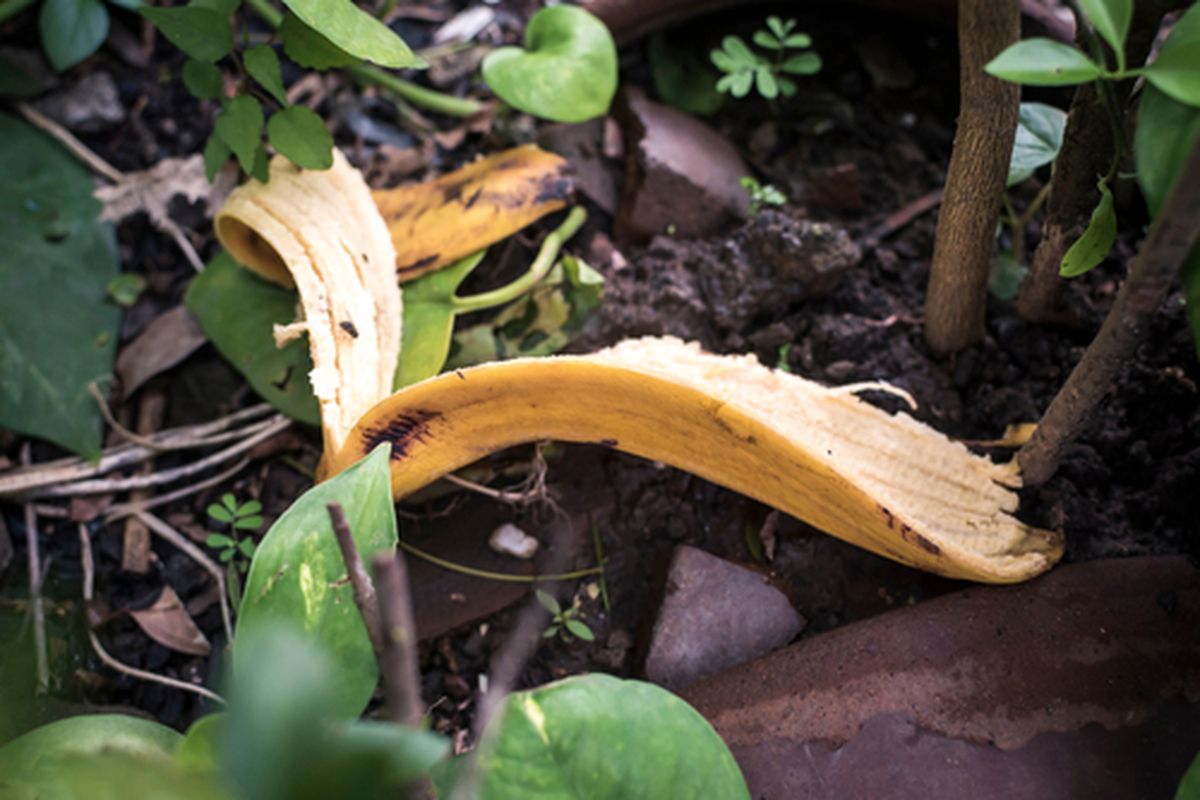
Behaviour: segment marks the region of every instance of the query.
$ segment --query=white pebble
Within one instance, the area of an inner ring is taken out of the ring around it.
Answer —
[[[538,540],[511,523],[505,523],[496,528],[489,537],[489,545],[496,552],[525,560],[532,558],[537,552],[539,545]]]

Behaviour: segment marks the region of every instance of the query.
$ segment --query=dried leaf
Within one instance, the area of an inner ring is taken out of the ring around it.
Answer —
[[[126,173],[126,179],[115,185],[98,188],[93,194],[104,204],[100,219],[118,222],[139,211],[144,211],[157,228],[169,222],[168,205],[175,196],[181,195],[191,202],[209,198],[212,188],[205,175],[203,155],[194,154],[184,159],[174,158],[164,159],[148,170]]]
[[[149,379],[179,363],[204,344],[207,340],[196,321],[184,306],[180,305],[156,318],[127,346],[122,349],[116,361],[116,373],[120,379],[123,395],[128,397]]]
[[[433,181],[374,192],[374,199],[388,226],[396,252],[397,276],[402,283],[451,263],[507,237],[545,215],[564,207],[574,187],[564,159],[529,144],[489,156]]]
[[[206,656],[211,652],[211,645],[201,630],[197,627],[176,593],[170,586],[166,585],[153,605],[146,609],[130,611],[130,615],[144,632],[155,641],[173,650],[191,655]]]

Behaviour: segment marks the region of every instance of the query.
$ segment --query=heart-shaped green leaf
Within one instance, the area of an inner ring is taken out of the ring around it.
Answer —
[[[312,425],[320,425],[320,412],[308,379],[312,364],[305,338],[293,340],[280,349],[275,346],[273,330],[275,324],[284,325],[296,321],[297,293],[268,282],[239,266],[226,252],[220,252],[193,281],[185,296],[185,304],[206,335],[219,351],[246,379],[259,396],[290,417]]]
[[[359,715],[373,692],[379,675],[376,660],[363,622],[355,605],[342,556],[329,519],[327,503],[340,502],[364,563],[377,554],[394,550],[397,534],[390,487],[390,447],[382,444],[362,461],[305,493],[280,517],[259,543],[246,582],[234,641],[233,674],[236,682],[253,670],[252,656],[244,652],[239,644],[259,626],[290,623],[301,630],[331,656],[339,679],[333,690],[332,708],[342,715]]]
[[[108,11],[100,0],[46,0],[39,13],[39,31],[44,50],[53,67],[60,73],[77,64],[97,50],[106,38],[110,23]]]
[[[601,800],[645,800],[702,798],[706,800],[747,799],[751,796],[731,752],[705,719],[680,698],[652,684],[592,673],[548,684],[533,690],[511,694],[489,726],[479,747],[481,775],[478,797],[487,800],[523,800],[530,797]],[[434,769],[434,779],[439,797],[449,797],[454,780],[471,772],[457,759]]]
[[[1030,177],[1038,168],[1053,162],[1061,148],[1067,113],[1046,104],[1030,102],[1020,104],[1017,132],[1010,161],[1007,184],[1010,188]]]
[[[541,9],[531,19],[526,30],[525,48],[503,47],[493,51],[484,60],[481,74],[495,93],[509,105],[538,117],[561,122],[581,122],[607,113],[617,86],[617,55],[615,43],[603,22],[589,12],[575,6],[562,5]]]
[[[306,169],[323,170],[332,167],[333,139],[321,118],[307,107],[297,105],[286,108],[272,115],[268,123],[268,137],[273,147],[299,167]]]

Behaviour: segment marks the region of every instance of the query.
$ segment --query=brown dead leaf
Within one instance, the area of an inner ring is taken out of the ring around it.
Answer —
[[[178,364],[206,342],[206,338],[194,319],[184,306],[180,305],[156,318],[127,346],[122,349],[116,361],[116,372],[120,380],[123,396],[128,397],[150,378]]]
[[[488,156],[433,181],[373,192],[374,200],[388,226],[396,252],[397,277],[402,282],[409,281],[507,237],[545,215],[564,207],[574,188],[564,159],[530,144]]]
[[[191,202],[209,198],[212,187],[206,178],[202,155],[195,154],[184,159],[176,158],[164,159],[148,170],[125,174],[125,179],[114,185],[97,188],[94,195],[104,204],[100,219],[117,222],[139,211],[145,211],[154,225],[161,228],[170,221],[167,207],[174,196],[181,195]]]
[[[149,608],[128,612],[143,631],[155,641],[173,650],[191,655],[206,656],[211,652],[211,645],[201,630],[197,627],[174,590],[168,585],[163,587],[162,591],[155,603]]]

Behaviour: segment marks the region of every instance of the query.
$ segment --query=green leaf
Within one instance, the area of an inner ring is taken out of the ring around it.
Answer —
[[[249,515],[259,513],[262,509],[262,503],[257,500],[249,500],[237,507],[237,512],[241,515]]]
[[[567,619],[564,624],[567,630],[576,637],[584,641],[590,642],[595,640],[595,636],[592,630],[584,623],[575,619]]]
[[[788,49],[802,49],[811,46],[812,40],[808,34],[800,33],[788,36],[783,43]]]
[[[111,4],[127,10],[135,11],[141,8],[145,3],[141,0],[107,0]]]
[[[196,720],[186,731],[174,752],[176,762],[186,768],[198,771],[215,771],[218,766],[217,758],[218,740],[226,715],[222,713],[213,713]]]
[[[106,288],[120,274],[113,227],[97,218],[102,207],[93,197],[91,175],[50,137],[11,117],[0,114],[0,227],[0,359],[0,426],[51,441],[88,458],[98,458],[101,441],[99,408],[86,387],[111,373],[119,323],[119,309],[107,299]]]
[[[259,396],[290,417],[312,425],[320,424],[319,409],[308,380],[312,365],[306,341],[302,339],[290,341],[282,348],[276,348],[273,336],[273,325],[292,323],[296,318],[297,292],[267,282],[237,264],[227,253],[222,252],[194,279],[185,296],[185,304],[215,347],[246,379]]]
[[[314,30],[293,14],[286,14],[280,30],[286,55],[293,61],[306,68],[320,70],[345,67],[355,62],[355,58],[331,42],[319,32]]]
[[[797,91],[797,86],[795,82],[788,78],[780,76],[776,77],[781,93],[786,97],[791,97],[795,95]]]
[[[173,750],[181,738],[177,732],[164,725],[137,717],[119,714],[87,714],[58,720],[30,731],[0,747],[0,780],[34,768],[39,761],[63,758],[76,758],[103,753],[123,753],[133,755],[167,755]]]
[[[237,549],[240,553],[248,558],[252,558],[257,548],[257,543],[250,539],[243,539],[237,543]],[[259,520],[257,524],[261,525],[261,520]],[[253,526],[258,528],[258,525]]]
[[[224,534],[216,533],[209,533],[205,541],[206,546],[215,549],[222,549],[232,547],[236,545],[235,541],[230,537]]]
[[[1170,48],[1164,47],[1157,59],[1144,70],[1146,80],[1176,100],[1192,106],[1200,106],[1200,41],[1193,41]]]
[[[760,57],[754,54],[740,37],[733,35],[728,35],[722,41],[722,49],[726,53],[737,63],[744,66],[751,66],[756,65],[763,61]]]
[[[772,15],[767,18],[766,22],[768,27],[773,34],[781,40],[787,37],[788,33],[796,24],[794,20],[789,20],[785,25],[779,16]]]
[[[724,102],[724,96],[714,88],[718,77],[707,64],[698,58],[694,48],[674,46],[663,34],[656,34],[649,39],[647,53],[656,92],[663,101],[690,114],[708,115],[716,112]]]
[[[235,634],[233,666],[235,678],[240,681],[253,670],[253,659],[242,654],[241,641],[259,625],[284,622],[299,626],[309,638],[326,650],[334,663],[338,678],[334,693],[334,708],[340,713],[354,717],[362,711],[373,692],[378,676],[377,664],[363,623],[353,600],[351,587],[345,579],[346,571],[328,515],[327,503],[338,502],[343,507],[357,547],[365,563],[377,554],[393,551],[397,538],[390,484],[390,447],[384,443],[356,465],[307,491],[277,520],[258,545],[247,579]]]
[[[737,97],[745,97],[749,92],[753,84],[754,76],[754,72],[749,70],[729,76],[730,80],[729,89],[730,93]],[[720,89],[720,83],[717,88]]]
[[[1007,186],[1011,187],[1026,180],[1035,170],[1054,161],[1061,148],[1067,115],[1061,110],[1045,104],[1030,102],[1020,104],[1017,130],[1009,167]]]
[[[562,610],[560,605],[555,597],[544,590],[538,589],[534,591],[536,598],[541,605],[554,616],[560,615]]]
[[[992,76],[1016,83],[1039,86],[1072,85],[1089,81],[1099,77],[1103,71],[1101,66],[1091,60],[1079,50],[1065,44],[1045,38],[1032,38],[1010,46],[985,66],[985,71]]]
[[[236,496],[231,492],[225,492],[220,499],[221,505],[232,513],[236,513],[238,510],[238,502]]]
[[[810,75],[818,73],[822,67],[822,62],[820,57],[814,53],[804,53],[789,57],[779,67],[781,71],[791,74],[804,75]]]
[[[266,183],[269,178],[269,166],[270,158],[261,140],[255,148],[253,165],[249,173],[252,177],[262,183]]]
[[[997,253],[990,269],[988,287],[990,293],[1001,300],[1010,301],[1016,297],[1021,283],[1028,271],[1027,267],[1016,260],[1011,250],[1006,250]]]
[[[60,73],[77,64],[95,52],[107,37],[109,22],[108,11],[100,0],[46,0],[40,9],[38,23],[42,45],[51,64]]]
[[[360,720],[335,730],[320,752],[301,772],[302,786],[288,798],[319,800],[339,797],[366,800],[389,800],[409,794],[403,790],[409,782],[428,774],[432,767],[446,756],[450,748],[450,742],[437,734],[391,723],[373,720]]]
[[[350,0],[283,0],[287,8],[309,27],[315,30],[337,47],[353,56],[390,68],[411,68],[422,64],[404,41],[379,20],[359,8]]]
[[[206,512],[210,517],[218,521],[228,523],[233,521],[234,517],[232,512],[223,505],[214,503],[209,505]]]
[[[206,178],[211,182],[233,153],[215,131],[207,138],[204,154],[204,161]]]
[[[399,389],[438,374],[445,363],[450,350],[455,317],[457,313],[455,293],[461,284],[481,262],[487,251],[482,250],[444,268],[427,274],[404,286],[404,311],[402,325],[401,353],[396,369],[393,388]]]
[[[782,44],[780,40],[766,31],[761,30],[754,33],[752,39],[755,44],[766,49],[773,50],[778,50],[782,49]]]
[[[562,122],[581,122],[607,113],[617,87],[617,55],[615,43],[605,24],[589,12],[574,6],[563,5],[540,9],[531,19],[526,30],[525,48],[501,47],[488,54],[482,65],[483,79],[503,101],[520,110],[542,118]]]
[[[234,528],[238,530],[245,530],[252,531],[258,529],[263,523],[263,517],[256,515],[253,516],[241,517],[234,522]]]
[[[1191,763],[1180,784],[1174,797],[1174,800],[1200,800],[1200,753]]]
[[[241,5],[241,0],[192,0],[188,5],[212,10],[227,18]]]
[[[308,108],[296,104],[272,115],[268,124],[268,138],[274,148],[302,169],[327,170],[333,163],[333,140],[321,118]]]
[[[1114,207],[1114,199],[1106,181],[1102,180],[1097,184],[1101,194],[1100,200],[1092,214],[1087,228],[1078,240],[1072,245],[1064,256],[1060,268],[1060,275],[1067,278],[1078,277],[1101,263],[1111,250],[1116,241],[1117,223]]]
[[[146,287],[146,281],[140,274],[127,272],[119,275],[110,282],[106,288],[106,294],[112,301],[123,308],[128,308],[134,305]]]
[[[236,157],[242,169],[248,173],[252,172],[260,141],[264,120],[263,111],[259,101],[247,95],[238,95],[230,100],[215,120],[215,131]]]
[[[215,62],[229,53],[232,47],[232,30],[228,17],[210,9],[196,6],[184,6],[171,8],[143,7],[139,12],[152,22],[169,41],[189,56],[200,61]]]
[[[710,58],[713,64],[719,68],[722,72],[729,73],[734,73],[743,69],[743,66],[727,53],[724,50],[716,49],[710,52]]]
[[[246,70],[270,95],[282,105],[286,106],[288,102],[283,84],[280,62],[273,48],[267,45],[259,45],[245,52],[243,59]]]
[[[712,727],[689,704],[667,691],[651,684],[592,673],[548,684],[533,690],[510,694],[485,733],[478,752],[482,752],[480,797],[499,800],[530,798],[530,787],[537,786],[539,797],[586,798],[593,800],[656,800],[663,799],[748,800],[750,793],[730,752]],[[448,772],[437,770],[434,777],[444,788]]]
[[[761,96],[768,99],[772,99],[778,96],[778,86],[772,73],[769,68],[760,68],[755,71],[756,81],[758,91]]]
[[[1132,0],[1080,0],[1080,7],[1087,19],[1118,56],[1118,64],[1124,66],[1124,47],[1132,15]]]
[[[190,58],[184,65],[182,72],[184,84],[192,95],[200,99],[217,99],[224,96],[224,81],[222,72],[215,64]]]
[[[541,637],[545,639],[552,639],[560,632],[560,626],[556,624],[552,624],[542,631]]]
[[[1134,146],[1137,179],[1152,217],[1157,215],[1193,143],[1200,134],[1200,109],[1179,103],[1155,87],[1147,86],[1143,92],[1137,120]]]

